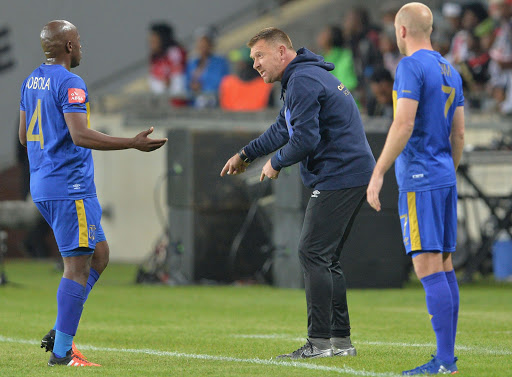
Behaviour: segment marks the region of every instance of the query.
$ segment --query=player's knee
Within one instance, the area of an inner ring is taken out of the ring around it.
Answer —
[[[92,262],[92,266],[100,275],[107,266],[109,262],[109,248],[107,243],[108,242],[104,241],[97,244],[96,247]]]

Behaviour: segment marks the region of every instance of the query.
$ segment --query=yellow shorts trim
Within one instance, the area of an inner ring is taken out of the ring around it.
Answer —
[[[416,202],[416,192],[408,192],[407,195],[408,206],[409,218],[409,229],[411,244],[411,251],[423,250],[422,249],[420,234],[417,215]]]
[[[84,204],[83,200],[75,200],[78,221],[79,235],[79,247],[89,247],[87,222]]]

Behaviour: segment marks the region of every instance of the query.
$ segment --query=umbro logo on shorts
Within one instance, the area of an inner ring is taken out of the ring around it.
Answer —
[[[314,190],[311,196],[311,198],[318,198],[318,196],[320,193],[320,191],[316,190]]]

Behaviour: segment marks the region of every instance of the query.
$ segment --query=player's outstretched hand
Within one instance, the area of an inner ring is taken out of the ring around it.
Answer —
[[[236,154],[233,156],[227,161],[220,174],[221,177],[225,176],[226,174],[231,175],[236,175],[245,172],[246,168],[249,164],[245,164],[238,154]]]
[[[141,151],[148,152],[153,151],[163,146],[167,142],[168,138],[160,139],[152,139],[147,136],[152,133],[155,128],[151,127],[149,129],[141,132],[134,137],[133,148],[137,149]]]

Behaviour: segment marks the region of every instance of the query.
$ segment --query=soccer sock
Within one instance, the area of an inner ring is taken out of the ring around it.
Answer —
[[[437,357],[441,360],[448,363],[452,363],[454,359],[454,348],[452,328],[452,319],[453,309],[451,293],[445,273],[442,271],[427,276],[421,279],[423,285],[426,293],[426,302],[428,311],[430,315],[432,326],[436,336],[437,344]]]
[[[85,296],[85,287],[77,282],[66,278],[62,278],[57,293],[57,304],[58,308],[57,315],[55,340],[53,352],[57,358],[66,356],[67,351],[71,350],[73,338],[75,336],[83,308]]]
[[[331,347],[330,339],[326,338],[313,338],[309,337],[309,340],[313,346],[317,347],[318,349],[323,350],[330,349]]]
[[[453,341],[455,345],[456,334],[458,320],[459,306],[459,289],[457,280],[456,275],[454,270],[449,272],[445,272],[452,296],[452,300],[453,310],[452,319]]]
[[[98,280],[100,276],[100,275],[96,270],[91,267],[90,270],[90,274],[88,278],[87,284],[86,286],[84,304],[87,299],[90,292],[95,284]],[[53,328],[55,331],[57,324],[57,323],[56,322]]]
[[[351,339],[350,341],[350,336],[346,336],[348,337],[333,337],[330,339],[331,343],[334,348],[343,349],[351,348],[352,346]]]

